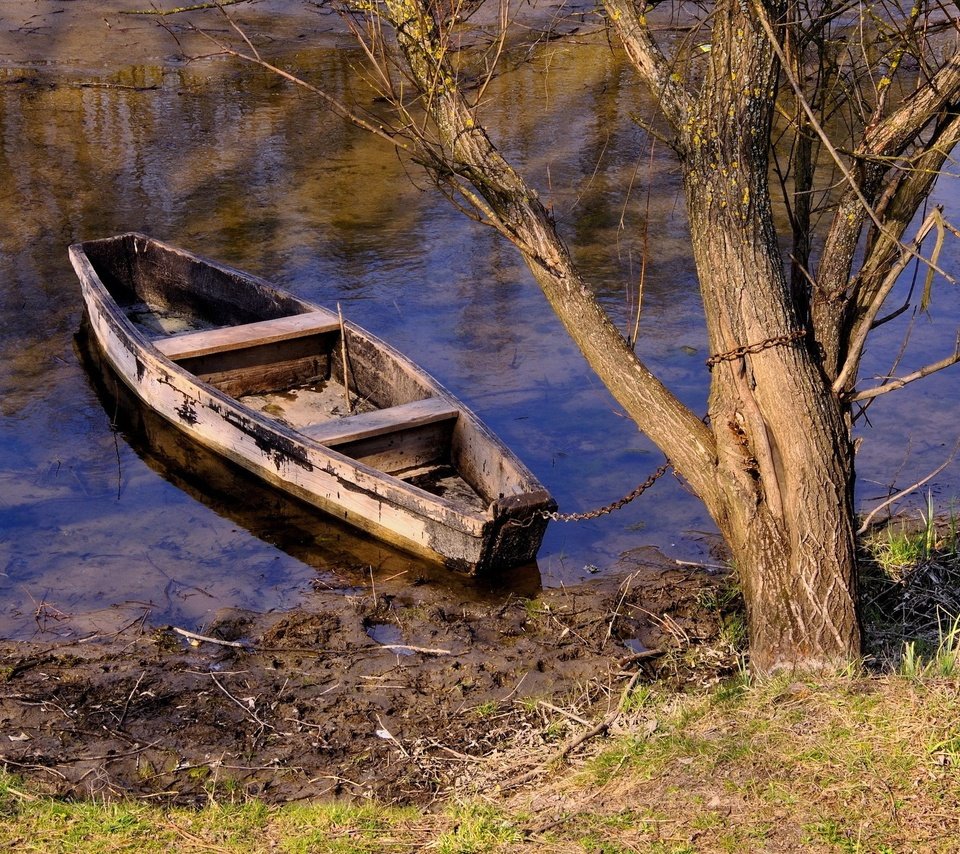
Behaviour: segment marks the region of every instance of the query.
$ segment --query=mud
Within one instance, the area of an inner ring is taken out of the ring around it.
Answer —
[[[684,651],[716,636],[721,615],[707,605],[717,601],[722,579],[699,571],[672,570],[644,550],[625,564],[620,578],[483,605],[423,585],[385,596],[372,586],[351,596],[329,592],[322,609],[263,615],[234,611],[221,614],[205,631],[221,643],[186,637],[171,627],[152,629],[139,621],[110,636],[93,635],[67,643],[3,643],[0,647],[0,760],[10,770],[41,782],[58,794],[90,797],[143,796],[179,803],[200,803],[211,797],[255,795],[271,803],[316,797],[377,798],[404,803],[426,804],[481,774],[497,784],[497,757],[524,732],[548,754],[550,740],[576,724],[565,715],[544,715],[544,702],[574,710],[579,717],[606,713],[639,668],[643,680],[681,674]]]

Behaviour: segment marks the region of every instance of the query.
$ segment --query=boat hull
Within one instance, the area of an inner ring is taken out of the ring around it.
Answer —
[[[417,487],[310,439],[286,424],[260,414],[164,356],[119,307],[86,254],[87,243],[70,247],[71,259],[80,279],[89,330],[107,361],[142,404],[159,414],[191,439],[252,472],[270,484],[374,536],[430,560],[467,573],[491,573],[534,560],[548,520],[541,511],[554,509],[552,499],[502,444],[486,430],[464,406],[459,412],[457,427],[461,446],[466,442],[473,468],[497,468],[497,486],[504,487],[504,465],[515,474],[511,490],[492,498],[486,508],[465,507]],[[350,332],[388,356],[392,363],[431,383],[433,391],[460,406],[444,389],[384,343],[353,326]],[[148,241],[143,235],[125,235],[111,240]],[[181,252],[154,241],[149,242],[167,252]],[[192,262],[213,264],[191,255]],[[303,302],[305,309],[318,309]]]

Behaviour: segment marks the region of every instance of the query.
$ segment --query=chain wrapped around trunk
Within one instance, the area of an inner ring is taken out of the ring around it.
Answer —
[[[788,344],[804,337],[808,333],[804,327],[784,335],[771,337],[761,341],[738,347],[727,352],[712,355],[705,362],[711,370],[718,364],[725,361],[733,361],[746,355],[755,354],[771,347]]]

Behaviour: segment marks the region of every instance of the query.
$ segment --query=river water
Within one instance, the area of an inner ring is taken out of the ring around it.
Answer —
[[[582,511],[618,498],[644,479],[663,459],[624,417],[568,340],[512,248],[453,209],[380,140],[351,128],[281,80],[222,56],[184,61],[175,37],[188,41],[179,23],[166,33],[147,19],[96,12],[98,4],[0,1],[0,215],[0,636],[111,631],[135,619],[198,628],[221,608],[281,609],[307,603],[314,585],[343,588],[437,578],[430,568],[333,525],[168,436],[157,451],[83,366],[74,338],[81,321],[81,298],[65,250],[74,241],[135,229],[256,273],[343,313],[407,353],[473,408],[540,477],[565,511]],[[643,242],[638,225],[649,210],[649,248],[639,350],[687,404],[703,412],[708,379],[703,331],[676,169],[629,119],[644,103],[630,73],[602,42],[585,39],[543,45],[492,83],[485,117],[511,159],[540,187],[606,307],[624,330],[631,327]],[[520,592],[584,580],[654,546],[675,560],[712,562],[713,528],[697,502],[669,476],[632,506],[597,521],[550,525],[537,565],[517,574]],[[875,403],[864,431],[859,467],[863,506],[939,466],[960,435],[954,373],[947,372]],[[345,100],[368,105],[373,98],[354,72],[363,58],[326,15],[277,0],[249,10],[246,24],[280,60]],[[903,371],[950,352],[960,305],[955,289],[939,284],[932,315],[917,318]],[[890,324],[868,356],[868,372],[887,372],[905,325]],[[941,507],[959,490],[960,469],[953,463],[929,486]],[[960,221],[957,181],[950,178],[937,191],[949,217]],[[959,270],[956,244],[947,244],[940,264]],[[272,15],[293,5],[300,17],[282,21]],[[464,595],[503,595],[467,584]]]

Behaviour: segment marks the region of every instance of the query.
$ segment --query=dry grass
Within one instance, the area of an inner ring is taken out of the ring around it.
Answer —
[[[556,780],[548,789],[512,802],[517,809],[538,807],[537,820],[560,822],[540,842],[544,850],[713,852],[728,851],[956,851],[960,838],[960,685],[957,680],[918,681],[897,676],[815,683],[777,682],[738,689],[734,684],[700,696],[665,696],[655,700],[617,741],[606,746],[574,773]]]
[[[883,676],[807,683],[782,680],[754,686],[735,681],[693,694],[646,691],[618,721],[611,736],[593,740],[524,789],[462,792],[460,799],[433,813],[375,805],[291,805],[271,809],[251,800],[238,805],[213,803],[202,811],[163,809],[142,804],[62,804],[9,777],[0,785],[0,848],[32,851],[161,851],[173,844],[181,851],[228,851],[343,852],[433,850],[449,854],[487,851],[594,852],[849,852],[954,852],[960,833],[960,679]],[[490,756],[489,771],[506,757]]]

